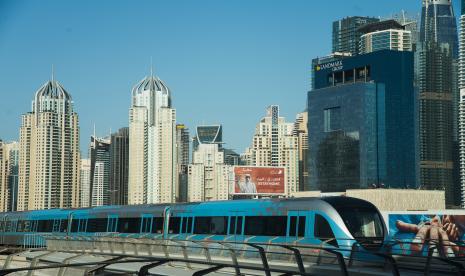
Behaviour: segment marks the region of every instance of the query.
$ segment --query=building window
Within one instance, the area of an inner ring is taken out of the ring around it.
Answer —
[[[329,132],[341,129],[341,108],[339,107],[332,107],[334,108],[330,108],[324,109],[324,132]]]

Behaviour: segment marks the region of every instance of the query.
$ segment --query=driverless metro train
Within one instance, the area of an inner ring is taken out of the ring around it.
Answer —
[[[265,199],[200,202],[196,203],[119,206],[109,206],[75,209],[57,209],[0,213],[0,245],[30,246],[30,236],[54,235],[63,236],[100,236],[112,233],[116,235],[133,237],[142,236],[156,239],[201,240],[207,238],[211,240],[223,240],[239,242],[246,241],[250,243],[289,243],[305,245],[324,245],[330,248],[350,248],[356,242],[366,249],[380,248],[387,237],[387,229],[380,213],[376,207],[367,201],[346,197],[325,197],[321,198]]]

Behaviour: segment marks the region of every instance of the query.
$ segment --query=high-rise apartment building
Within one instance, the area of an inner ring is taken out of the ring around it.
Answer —
[[[413,84],[414,70],[413,52],[381,50],[374,52],[316,65],[315,72],[315,89],[308,93],[308,112],[309,170],[310,174],[309,181],[311,190],[320,190],[324,192],[342,192],[346,189],[380,187],[417,187],[417,129],[416,125],[418,108]]]
[[[279,117],[279,105],[272,105],[267,108],[267,115],[257,124],[253,138],[252,144],[243,155],[245,165],[252,166],[273,166],[285,168],[285,193],[289,195],[297,191],[299,184],[299,174],[298,170],[299,166],[298,139],[294,134],[294,124],[286,122],[284,117]]]
[[[188,196],[188,176],[189,154],[189,129],[183,124],[176,124],[176,136],[177,160],[178,182],[179,196],[177,202],[187,202]]]
[[[64,89],[62,85],[52,78],[36,92],[32,105],[32,111],[23,115],[20,131],[19,168],[18,210],[28,210],[58,208],[73,208],[79,206],[79,168],[80,160],[78,115],[73,109],[73,102],[70,94]]]
[[[3,212],[12,211],[16,211],[17,207],[18,179],[19,149],[19,145],[18,142],[12,142],[8,143],[0,141],[0,211]]]
[[[367,24],[380,21],[376,18],[368,17],[353,16],[351,17],[347,17],[333,22],[332,33],[332,53],[338,52],[349,53],[356,56],[359,52],[358,47],[359,47],[360,35],[359,28]]]
[[[420,181],[423,188],[430,189],[446,189],[446,206],[453,206],[458,205],[459,200],[458,167],[458,102],[459,96],[457,78],[457,69],[458,43],[456,22],[451,1],[447,0],[423,0],[420,36],[417,51],[417,84],[419,89],[420,111]]]
[[[129,160],[129,127],[125,127],[118,130],[118,132],[111,134],[110,157],[110,178],[109,183],[110,205],[128,205],[128,182]]]
[[[128,194],[128,204],[160,203],[175,202],[178,193],[177,188],[176,127],[176,112],[171,106],[171,92],[164,82],[155,76],[151,75],[139,82],[132,90],[132,96],[131,107],[129,111],[129,171]]]
[[[232,166],[224,164],[224,153],[220,148],[218,143],[201,143],[193,153],[193,158],[192,162],[189,166],[188,173],[188,202],[218,200],[227,200],[229,196],[229,184],[232,179]]]
[[[95,133],[91,138],[90,149],[89,147],[90,171],[90,200],[91,206],[99,206],[110,205],[110,150],[111,140],[108,138],[100,138],[95,136]]]
[[[384,50],[412,51],[412,33],[395,20],[387,20],[378,22],[371,23],[359,28],[360,35],[359,53],[362,54],[370,53],[375,51]]]
[[[80,207],[90,207],[91,205],[91,198],[90,187],[91,187],[90,183],[91,177],[91,163],[90,159],[86,158],[88,159],[81,159],[80,166]]]
[[[305,111],[297,114],[296,119],[294,123],[294,134],[297,138],[298,143],[299,163],[299,181],[298,190],[303,191],[310,190],[309,184],[308,157],[308,113],[309,112]]]

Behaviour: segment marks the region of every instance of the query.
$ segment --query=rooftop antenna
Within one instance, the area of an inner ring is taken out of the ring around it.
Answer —
[[[96,127],[94,122],[93,127],[93,136],[96,137]]]
[[[51,81],[54,82],[54,66],[52,63],[51,72]]]
[[[153,57],[152,56],[150,57],[151,65],[150,66],[151,76],[153,79]]]

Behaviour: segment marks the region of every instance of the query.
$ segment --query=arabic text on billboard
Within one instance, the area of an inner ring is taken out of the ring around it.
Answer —
[[[267,167],[235,167],[234,171],[235,177],[235,181],[234,194],[282,194],[285,192],[284,187],[284,168],[274,167],[273,168]]]

